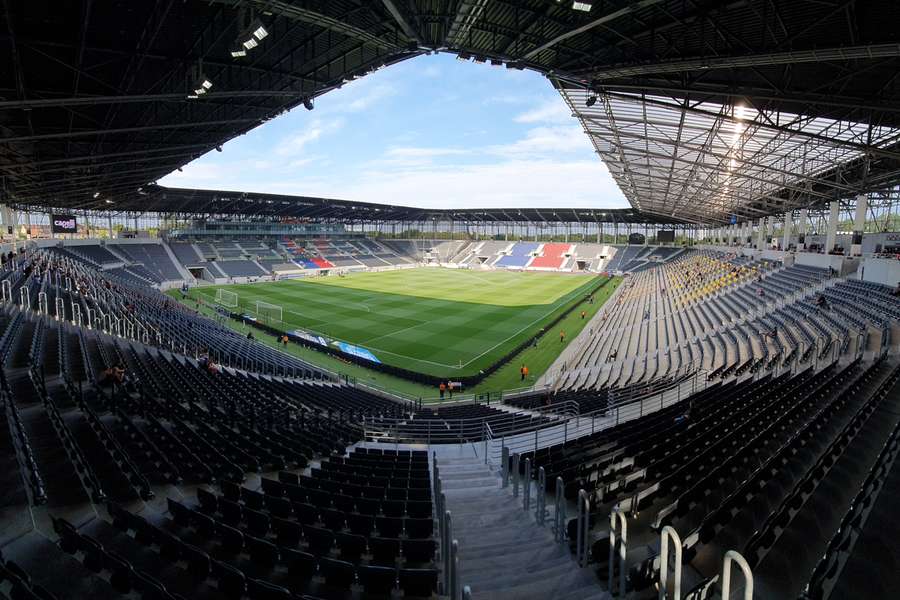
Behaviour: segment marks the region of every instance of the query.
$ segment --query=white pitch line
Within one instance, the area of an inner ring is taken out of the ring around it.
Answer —
[[[473,358],[461,366],[464,368],[479,358],[501,345],[520,334],[527,329],[548,316],[560,308],[560,306],[571,299],[581,288],[571,291],[565,298],[563,302],[555,304],[553,308],[543,315],[539,317],[519,330]]]
[[[358,342],[362,345],[367,345],[372,342],[376,340],[385,338],[390,337],[396,334],[410,330],[420,326],[432,323],[432,321],[422,321],[408,327],[393,331],[389,333],[385,334],[364,341]]]

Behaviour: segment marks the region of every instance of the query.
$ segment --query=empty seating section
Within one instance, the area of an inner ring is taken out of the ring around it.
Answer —
[[[520,242],[516,242],[509,251],[509,254],[501,256],[494,264],[494,266],[501,267],[525,267],[531,260],[534,254],[538,249],[540,245],[536,243]]]
[[[116,251],[124,255],[142,267],[147,273],[152,274],[152,278],[159,281],[176,280],[182,279],[181,273],[171,259],[163,246],[159,244],[139,243],[141,244],[117,244],[112,246]]]
[[[551,243],[542,245],[541,255],[534,258],[528,267],[535,268],[557,269],[563,266],[566,259],[565,254],[570,252],[572,246],[569,244],[558,244]]]
[[[221,260],[214,263],[227,277],[258,277],[266,274],[264,270],[253,261],[245,260]]]
[[[399,443],[435,443],[444,444],[480,441],[485,438],[485,425],[489,425],[493,436],[501,436],[508,432],[515,431],[519,433],[537,429],[549,423],[549,418],[521,412],[510,412],[480,404],[470,404],[457,406],[424,408],[405,416],[401,424],[391,420],[380,420],[377,416],[366,421],[375,430],[385,427],[379,434],[379,439],[383,439],[387,436]]]
[[[898,527],[889,500],[900,481],[896,460],[900,447],[900,367],[895,357],[867,363],[834,361],[792,372],[715,383],[700,393],[639,418],[566,443],[520,454],[545,471],[548,493],[553,491],[556,476],[564,478],[566,496],[573,499],[581,488],[587,492],[590,504],[589,546],[592,568],[606,575],[610,556],[608,522],[614,508],[628,515],[628,588],[638,597],[649,592],[659,577],[659,531],[666,524],[679,532],[685,564],[683,589],[695,590],[706,585],[719,573],[726,550],[737,550],[748,560],[754,575],[754,598],[791,598],[884,598],[896,596],[900,582],[891,555]],[[577,537],[575,519],[566,524],[573,548]]]
[[[195,266],[202,262],[203,258],[198,252],[192,243],[178,242],[170,242],[169,246],[180,263],[185,266]]]
[[[790,364],[797,359],[803,364],[849,348],[851,343],[866,343],[866,332],[881,331],[888,340],[887,325],[897,307],[897,299],[884,292],[865,296],[858,282],[847,282],[821,289],[830,276],[827,270],[801,266],[781,268],[770,262],[745,262],[723,253],[697,252],[681,255],[657,268],[634,274],[602,309],[592,324],[598,332],[590,337],[584,350],[560,376],[557,389],[568,391],[627,388],[652,382],[678,381],[683,375],[703,371],[707,377],[729,377]],[[829,302],[824,308],[816,304],[819,294]]]
[[[73,245],[69,246],[65,246],[64,250],[88,262],[98,265],[121,263],[123,261],[114,255],[106,248],[100,245]]]

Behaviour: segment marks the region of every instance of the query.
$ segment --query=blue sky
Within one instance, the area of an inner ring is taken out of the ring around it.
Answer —
[[[537,73],[461,61],[448,54],[418,57],[376,72],[318,98],[313,112],[300,107],[224,145],[222,153],[211,152],[161,180],[161,185],[306,195],[435,208],[508,207],[622,207],[628,205],[576,120],[548,81]]]

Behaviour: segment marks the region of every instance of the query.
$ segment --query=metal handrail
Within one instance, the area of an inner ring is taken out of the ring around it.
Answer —
[[[587,493],[584,489],[580,489],[578,493],[578,501],[576,549],[576,560],[579,567],[585,567],[587,564],[587,541],[589,530],[590,511]]]
[[[555,540],[560,543],[565,543],[567,535],[566,526],[566,502],[564,494],[564,483],[562,477],[557,477],[556,481],[555,500],[554,529]]]
[[[734,550],[730,550],[726,552],[724,559],[722,575],[722,596],[723,600],[730,600],[730,594],[731,584],[730,580],[731,572],[731,563],[736,561],[740,568],[745,579],[744,600],[752,600],[753,596],[754,581],[752,571],[746,560],[741,554]]]
[[[620,597],[624,599],[626,592],[626,565],[627,543],[627,521],[623,512],[618,507],[614,507],[610,514],[610,524],[609,541],[610,545],[608,575],[608,589],[613,590],[615,549],[617,545],[619,549],[620,591]],[[616,539],[617,523],[618,522],[620,534],[618,540]]]
[[[673,591],[672,600],[680,600],[681,596],[682,560],[682,546],[680,538],[673,527],[667,525],[661,530],[660,558],[659,600],[666,600],[669,598],[667,589],[668,579],[669,541],[671,539],[675,554],[675,561],[673,581]]]

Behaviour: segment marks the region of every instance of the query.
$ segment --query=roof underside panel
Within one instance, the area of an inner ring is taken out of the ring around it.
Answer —
[[[104,198],[134,193],[137,187],[160,178],[228,140],[356,76],[416,54],[380,3],[326,0],[304,2],[211,0],[81,1],[31,0],[6,4],[0,43],[5,60],[0,61],[0,161],[5,191],[19,201],[87,208],[95,206],[94,192],[102,192]],[[258,18],[269,34],[243,57],[232,57],[249,25]],[[198,98],[191,98],[203,77],[213,86]]]
[[[823,202],[853,193],[859,189],[834,174],[835,165],[850,165],[868,156],[900,156],[894,149],[900,141],[900,129],[750,108],[742,104],[721,104],[618,92],[600,93],[592,107],[585,106],[593,93],[578,89],[559,90],[631,204],[641,211],[699,222],[730,222],[732,215],[741,220]]]

